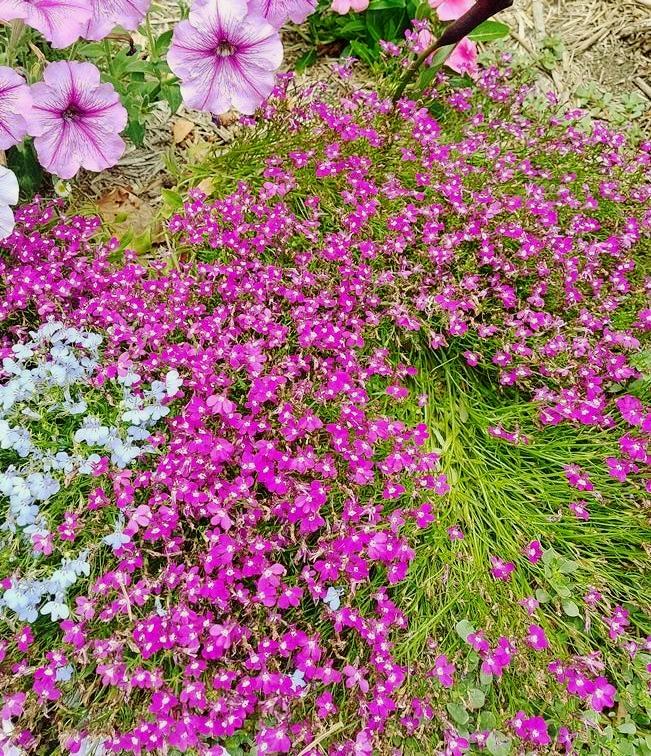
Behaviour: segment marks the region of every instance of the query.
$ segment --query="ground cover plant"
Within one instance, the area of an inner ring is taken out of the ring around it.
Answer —
[[[143,259],[104,235],[99,220],[70,214],[63,203],[38,200],[16,209],[16,229],[1,243],[3,384],[0,389],[0,491],[3,509],[0,685],[5,753],[371,754],[576,752],[637,754],[649,752],[648,496],[649,362],[645,336],[651,326],[645,265],[651,227],[651,143],[636,145],[582,111],[564,111],[515,77],[508,57],[479,73],[473,88],[434,70],[423,100],[390,101],[404,64],[390,45],[386,70],[395,74],[379,92],[317,85],[301,92],[287,75],[229,151],[192,168],[187,184],[212,180],[211,196],[194,189],[167,192],[169,249],[166,259]]]

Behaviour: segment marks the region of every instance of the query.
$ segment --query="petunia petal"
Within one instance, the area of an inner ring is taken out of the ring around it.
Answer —
[[[0,66],[0,149],[6,149],[21,142],[27,132],[27,118],[31,109],[31,96],[29,88],[23,78],[12,69],[8,67]]]
[[[14,216],[11,208],[5,205],[0,205],[0,239],[4,239],[12,233],[15,225]]]
[[[127,30],[135,30],[143,21],[151,4],[151,0],[91,0],[92,15],[83,34],[84,38],[92,40],[100,40],[107,36],[115,27],[119,26]]]
[[[295,23],[303,23],[311,13],[313,13],[316,7],[316,0],[251,0],[249,3],[249,11],[258,15],[264,18],[273,26],[279,29],[289,20]]]

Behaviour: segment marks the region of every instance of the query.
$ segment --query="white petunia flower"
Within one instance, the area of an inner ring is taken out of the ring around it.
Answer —
[[[19,197],[19,188],[17,179],[14,173],[6,167],[0,166],[0,239],[4,239],[12,233],[15,225],[14,216],[10,206],[17,204]]]

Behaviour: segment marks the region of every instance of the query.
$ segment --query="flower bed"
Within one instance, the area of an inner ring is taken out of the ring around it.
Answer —
[[[336,100],[317,90],[290,100],[281,87],[264,112],[284,138],[266,143],[266,126],[250,128],[249,154],[267,153],[261,170],[213,200],[194,190],[169,221],[176,264],[143,263],[116,242],[100,243],[96,220],[65,215],[65,208],[37,201],[16,211],[17,228],[2,244],[4,326],[0,490],[8,502],[3,541],[2,707],[6,743],[28,752],[144,752],[346,754],[488,751],[642,749],[649,708],[644,592],[637,580],[647,531],[642,514],[650,414],[639,340],[651,325],[636,255],[649,244],[651,144],[635,149],[601,123],[587,124],[582,113],[544,109],[529,90],[492,67],[480,73],[477,90],[450,88],[440,73],[432,110],[403,99],[397,109],[375,92],[350,92]]]

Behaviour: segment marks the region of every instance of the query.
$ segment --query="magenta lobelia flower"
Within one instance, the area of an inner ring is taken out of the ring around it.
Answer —
[[[11,67],[0,66],[0,149],[4,150],[22,141],[27,132],[27,122],[25,118],[31,107],[31,96],[29,88],[23,78],[16,73]]]
[[[316,7],[316,0],[250,0],[248,6],[250,11],[265,18],[272,26],[279,29],[289,20],[295,23],[303,23],[310,14],[313,13]]]
[[[100,171],[116,164],[124,151],[125,145],[119,134],[127,124],[127,114],[111,84],[101,84],[99,70],[90,63],[60,61],[48,64],[44,72],[44,80],[32,86],[33,108],[28,126],[29,134],[35,137],[34,144],[41,164],[48,170],[61,178],[69,178],[76,174],[81,167],[94,171]]]
[[[101,40],[117,26],[121,27],[127,30],[135,30],[143,21],[151,4],[151,0],[91,0],[92,15],[83,34],[84,38],[92,40]]]
[[[253,114],[258,106],[271,92],[274,85],[274,73],[282,61],[283,51],[278,31],[261,17],[249,14],[245,0],[220,0],[220,3],[195,3],[187,21],[183,21],[176,26],[167,59],[171,69],[181,80],[181,90],[185,103],[191,107],[221,115],[233,107],[244,114]]]
[[[91,16],[90,0],[0,0],[0,18],[6,21],[15,20],[22,20],[29,26],[37,30],[56,48],[65,48],[80,38],[87,23]]]

